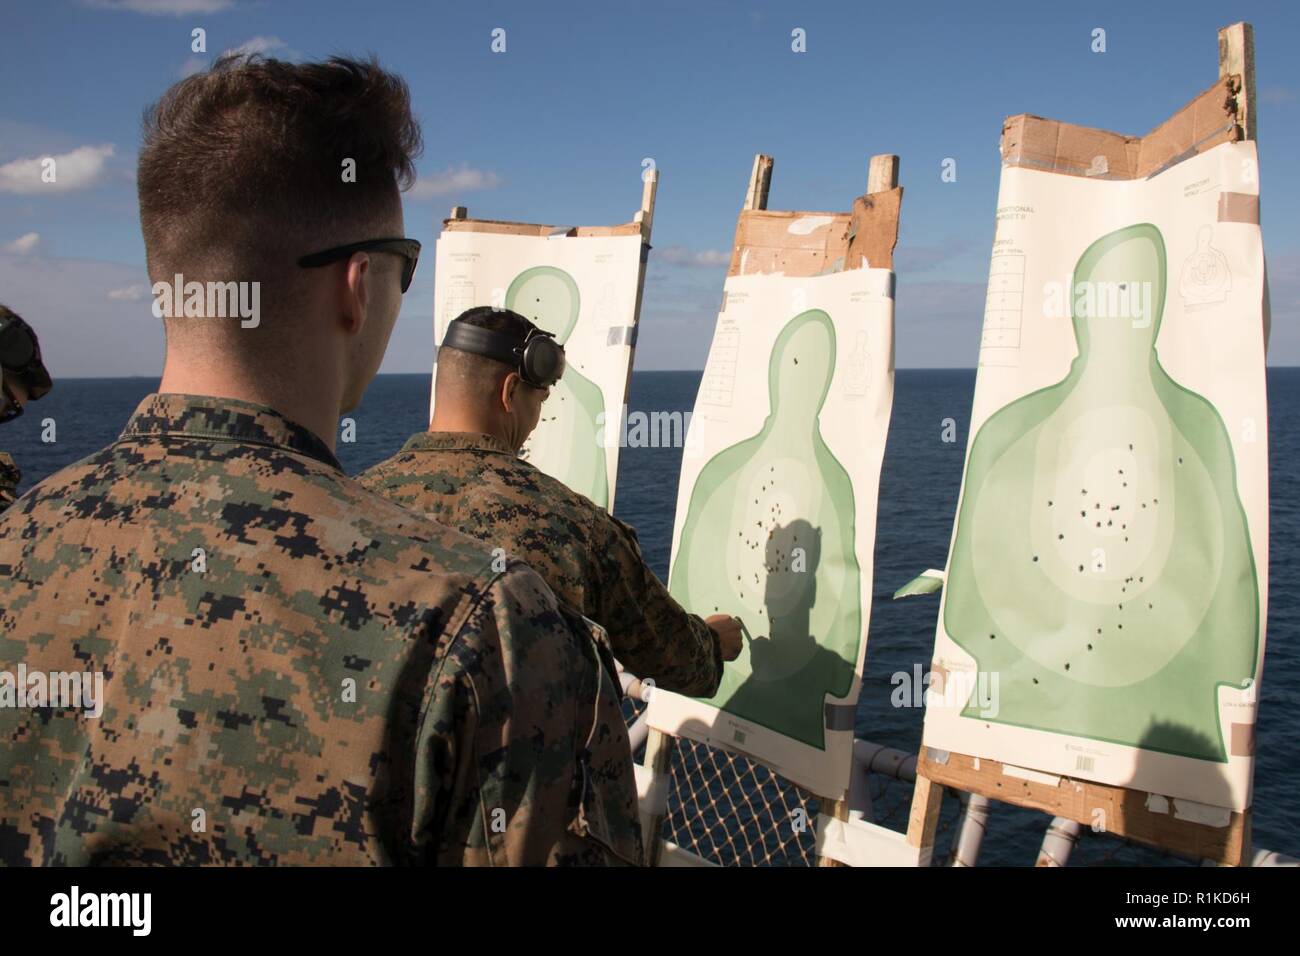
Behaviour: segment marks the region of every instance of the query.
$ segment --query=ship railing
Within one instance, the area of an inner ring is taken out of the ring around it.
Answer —
[[[676,819],[665,818],[665,838],[679,861],[684,855],[702,863],[815,863],[810,841],[784,837],[785,845],[775,852],[772,843],[776,828],[771,822],[747,840],[745,834],[733,832],[721,837],[706,833],[707,827],[682,814],[686,807],[716,807],[724,797],[718,791],[719,780],[740,792],[730,795],[736,809],[756,810],[755,817],[766,814],[779,823],[802,807],[807,817],[813,799],[769,772],[755,788],[755,769],[763,769],[744,758],[682,740],[693,748],[690,766],[676,768],[671,780],[676,790],[695,788],[699,793],[678,793]],[[854,741],[849,818],[874,825],[900,816],[906,821],[907,802],[895,799],[890,806],[876,806],[883,788],[871,785],[873,780],[915,786],[918,755],[860,738]],[[958,812],[951,824],[953,835],[945,865],[967,868],[976,865],[995,801],[976,794],[958,792]],[[1080,823],[1056,816],[1047,825],[1035,865],[1051,867],[1067,865],[1076,846],[1088,831]],[[628,735],[634,757],[644,748],[649,734],[647,701],[655,686],[624,670],[620,674],[621,687],[631,706],[628,716]],[[1252,867],[1300,867],[1299,858],[1257,847],[1251,854]],[[746,770],[700,782],[700,770],[730,770],[742,762]],[[1110,834],[1106,835],[1117,849],[1126,846],[1152,848]],[[1179,853],[1162,851],[1168,857],[1194,863],[1206,862]],[[733,829],[745,830],[744,822]]]

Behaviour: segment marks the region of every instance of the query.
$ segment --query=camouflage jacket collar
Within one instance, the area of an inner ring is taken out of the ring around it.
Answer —
[[[517,458],[517,453],[505,441],[490,435],[479,433],[449,432],[421,432],[412,436],[403,447],[402,452],[449,450],[457,451],[462,450],[499,453]]]
[[[342,466],[331,450],[316,434],[266,406],[227,398],[173,394],[152,394],[144,399],[128,422],[120,439],[125,440],[171,436],[213,441],[268,446],[314,459],[342,472]]]

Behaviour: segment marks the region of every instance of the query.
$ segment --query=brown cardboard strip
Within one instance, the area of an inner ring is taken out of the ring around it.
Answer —
[[[1078,176],[1114,180],[1148,178],[1177,162],[1225,142],[1235,141],[1242,135],[1237,124],[1236,100],[1239,78],[1230,75],[1217,81],[1166,121],[1140,137],[1070,124],[1025,114],[1009,117],[1004,123],[1001,147],[1004,164]]]
[[[1224,191],[1219,197],[1218,214],[1218,222],[1233,222],[1259,225],[1260,221],[1259,216],[1259,195]]]
[[[521,235],[542,237],[556,235],[577,237],[600,236],[638,235],[643,233],[642,223],[636,222],[627,223],[610,226],[561,226],[480,219],[443,219],[444,232],[471,232]]]
[[[739,215],[728,276],[781,273],[787,276],[810,277],[864,267],[893,269],[892,257],[897,240],[902,188],[894,188],[857,197],[848,213],[799,211],[744,210]],[[790,231],[790,227],[806,217],[827,218],[827,222],[808,231]]]
[[[1232,723],[1230,727],[1230,734],[1229,751],[1231,756],[1253,756],[1255,749],[1255,723]]]

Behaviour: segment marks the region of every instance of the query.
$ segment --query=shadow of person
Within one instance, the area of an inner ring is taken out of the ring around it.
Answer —
[[[1200,779],[1201,800],[1194,802],[1130,788],[1121,803],[1122,820],[1101,824],[1116,833],[1126,835],[1137,842],[1156,846],[1192,860],[1208,859],[1226,863],[1248,863],[1251,850],[1250,830],[1244,819],[1233,818],[1229,827],[1227,809],[1233,802],[1227,764],[1188,757],[1197,760],[1194,771]],[[1198,730],[1166,720],[1152,719],[1140,741],[1139,770],[1143,761],[1152,762],[1161,754],[1200,754],[1219,747]],[[1229,747],[1230,753],[1250,744],[1234,740]]]
[[[824,747],[825,712],[824,701],[826,693],[851,683],[854,663],[823,645],[827,635],[816,633],[811,621],[819,595],[817,574],[822,560],[822,531],[803,518],[772,528],[765,546],[764,606],[766,611],[766,634],[761,623],[747,621],[750,672],[722,706],[726,711],[818,747]]]
[[[768,633],[764,635],[751,634],[750,657],[753,680],[766,682],[779,679],[795,670],[815,654],[818,646],[810,627],[811,610],[817,599],[817,571],[821,558],[821,532],[804,519],[797,519],[786,525],[773,528],[767,540],[765,558],[764,604],[767,613]]]

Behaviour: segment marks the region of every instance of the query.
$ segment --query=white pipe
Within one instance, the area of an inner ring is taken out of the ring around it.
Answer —
[[[1063,867],[1067,865],[1069,858],[1082,830],[1082,824],[1058,816],[1053,818],[1047,830],[1035,865],[1041,867]]]
[[[988,798],[975,794],[963,794],[963,803],[958,823],[958,834],[955,841],[949,866],[954,867],[975,867],[981,847],[991,809],[991,802]]]
[[[1262,849],[1256,849],[1253,854],[1251,866],[1256,867],[1300,867],[1300,859],[1273,851]]]
[[[908,753],[863,739],[855,739],[853,746],[853,758],[856,763],[862,765],[868,773],[876,773],[907,782],[916,782],[916,773],[917,755]]]

